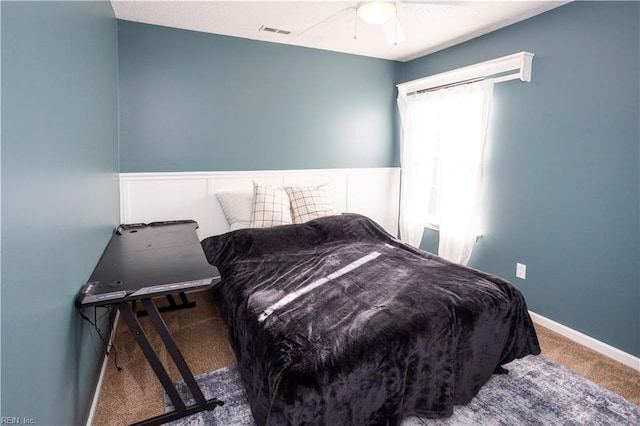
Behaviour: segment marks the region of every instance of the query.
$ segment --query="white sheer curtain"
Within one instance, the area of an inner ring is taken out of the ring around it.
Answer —
[[[400,148],[401,154],[401,178],[400,197],[399,220],[400,236],[402,240],[416,247],[420,245],[428,212],[429,198],[428,190],[431,186],[431,175],[424,165],[434,154],[435,145],[422,142],[422,138],[434,127],[423,117],[430,117],[429,111],[433,104],[421,96],[398,97],[398,103],[402,125],[401,144]]]
[[[414,246],[419,246],[428,212],[429,204],[435,201],[438,207],[440,238],[438,254],[447,259],[464,265],[468,262],[476,236],[474,231],[479,208],[482,183],[482,166],[493,88],[492,82],[479,82],[397,98],[402,125],[401,148],[401,172],[400,233],[403,240]],[[432,179],[437,179],[437,192],[431,193]],[[437,174],[432,168],[434,155],[438,158]],[[430,200],[437,195],[438,200]]]

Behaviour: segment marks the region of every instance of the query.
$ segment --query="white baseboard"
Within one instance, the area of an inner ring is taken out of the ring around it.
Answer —
[[[534,322],[597,352],[634,369],[640,372],[640,358],[634,356],[579,332],[554,321],[533,312],[529,311],[531,317]]]
[[[89,414],[87,421],[86,426],[92,426],[93,424],[99,400],[99,398],[103,381],[107,368],[109,359],[107,355],[113,346],[113,341],[115,337],[115,333],[120,315],[119,311],[117,311],[111,330],[109,339],[107,345],[107,350],[104,357],[99,377],[94,394]]]

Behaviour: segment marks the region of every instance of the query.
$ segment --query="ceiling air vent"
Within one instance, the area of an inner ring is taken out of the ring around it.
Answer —
[[[270,27],[267,27],[263,25],[263,26],[260,27],[259,31],[274,33],[286,35],[290,35],[291,33],[291,31],[284,30]]]

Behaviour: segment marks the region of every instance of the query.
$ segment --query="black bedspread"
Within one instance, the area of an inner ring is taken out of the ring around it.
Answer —
[[[264,229],[243,229],[205,239],[202,244],[208,260],[220,269],[222,281],[214,290],[219,307],[229,326],[232,343],[257,425],[350,425],[397,424],[406,416],[440,417],[452,415],[453,406],[468,403],[499,366],[520,357],[540,352],[537,338],[522,295],[515,287],[498,277],[452,263],[406,245],[392,237],[377,224],[364,216],[346,214],[318,219],[303,224]]]

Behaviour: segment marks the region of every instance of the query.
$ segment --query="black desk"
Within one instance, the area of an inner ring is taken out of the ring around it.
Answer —
[[[209,288],[220,279],[218,270],[207,262],[196,232],[198,226],[195,221],[188,220],[142,224],[120,225],[115,231],[90,279],[82,288],[76,299],[76,306],[80,308],[113,305],[117,307],[162,385],[175,407],[174,411],[142,421],[135,425],[157,425],[205,410],[211,410],[223,403],[215,398],[206,400],[170,333],[153,299],[163,295],[169,299],[171,310],[194,306],[186,297],[186,292]],[[178,393],[168,374],[148,340],[138,320],[137,302],[141,303],[194,398],[196,403],[188,407]],[[183,304],[176,304],[172,297],[179,294]]]

